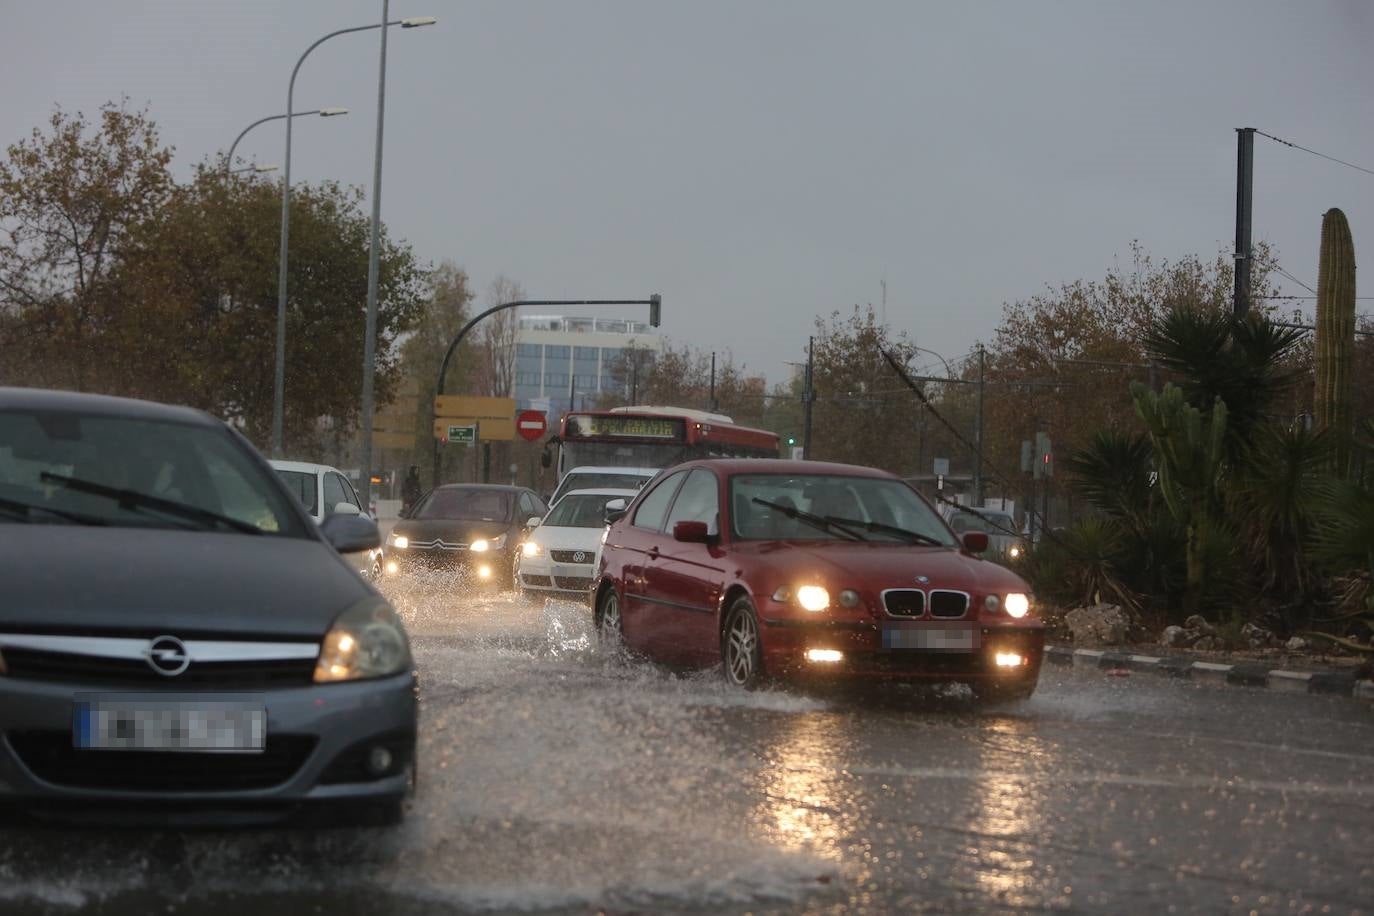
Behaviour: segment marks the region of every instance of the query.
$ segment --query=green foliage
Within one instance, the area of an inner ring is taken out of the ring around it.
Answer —
[[[1325,213],[1322,221],[1316,310],[1315,411],[1318,428],[1331,430],[1334,444],[1334,465],[1337,475],[1344,477],[1349,473],[1350,439],[1352,434],[1351,373],[1355,341],[1355,307],[1356,295],[1354,246],[1347,220],[1341,210],[1333,208]]]
[[[1086,447],[1062,460],[1062,466],[1074,476],[1079,489],[1092,504],[1110,516],[1127,522],[1135,531],[1143,531],[1148,525],[1148,517],[1152,504],[1152,451],[1149,439],[1143,435],[1105,429],[1095,432]]]
[[[1345,637],[1354,630],[1374,633],[1374,564],[1374,490],[1343,480],[1328,480],[1318,507],[1318,522],[1310,542],[1313,554],[1328,571],[1345,578],[1345,587],[1335,617],[1323,622],[1322,631],[1314,635],[1363,652],[1374,652],[1374,646],[1354,642]]]
[[[1079,521],[1046,540],[1029,555],[1022,571],[1031,583],[1037,596],[1068,606],[1090,605],[1103,600],[1133,610],[1139,609],[1140,597],[1129,587],[1122,572],[1128,543],[1117,523],[1110,519],[1091,517]]]
[[[417,448],[409,463],[420,466],[422,480],[428,485],[433,478],[434,444],[432,406],[436,392],[438,375],[444,356],[451,342],[469,319],[473,297],[466,272],[452,263],[443,262],[429,274],[426,294],[414,330],[400,347],[401,365],[407,388],[418,393],[415,426]],[[470,393],[470,387],[481,371],[483,350],[474,333],[470,332],[452,357],[445,380],[445,392],[450,393]],[[440,450],[440,462],[452,462],[460,459],[446,450]],[[441,466],[440,481],[448,481]]]

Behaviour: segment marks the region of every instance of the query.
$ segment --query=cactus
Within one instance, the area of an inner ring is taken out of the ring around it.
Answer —
[[[1335,472],[1343,478],[1348,475],[1353,431],[1351,400],[1351,375],[1353,359],[1355,320],[1355,265],[1353,241],[1345,215],[1336,207],[1325,212],[1322,222],[1316,310],[1315,363],[1315,414],[1318,429],[1330,429],[1335,446]]]

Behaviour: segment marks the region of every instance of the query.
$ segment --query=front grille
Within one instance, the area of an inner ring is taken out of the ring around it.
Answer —
[[[572,564],[592,564],[595,555],[593,551],[555,550],[551,550],[550,555],[553,561],[561,563]]]
[[[521,574],[524,584],[529,586],[548,587],[552,584],[549,576],[541,575],[531,575]]]
[[[589,590],[593,581],[591,577],[565,577],[555,576],[553,580],[556,587],[560,589],[568,590],[583,591]]]
[[[468,543],[444,541],[441,537],[426,541],[410,540],[407,549],[411,550],[432,551],[464,551],[468,549]]]
[[[895,616],[912,617],[919,617],[924,615],[925,607],[925,597],[922,591],[914,589],[893,589],[885,592],[883,596],[885,607],[888,613]]]
[[[230,690],[306,686],[312,683],[316,661],[311,659],[233,661],[225,662],[194,662],[180,675],[171,677],[158,674],[142,659],[124,659],[35,650],[10,647],[3,651],[10,678],[68,683],[136,686],[147,689],[175,689],[198,688]]]
[[[7,738],[17,757],[36,777],[48,783],[75,788],[126,791],[175,792],[219,792],[264,789],[284,784],[296,774],[314,749],[317,738],[305,735],[269,735],[262,753],[213,753],[93,750],[74,748],[71,731],[43,731],[11,732]]]
[[[967,613],[969,602],[969,596],[961,592],[938,590],[932,590],[930,594],[930,606],[931,616],[948,619],[962,617]]]

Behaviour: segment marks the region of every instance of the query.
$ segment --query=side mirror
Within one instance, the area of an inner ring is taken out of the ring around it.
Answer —
[[[542,467],[548,469],[552,464],[552,456],[547,450],[541,453],[540,463]]]
[[[707,523],[702,521],[684,521],[676,522],[673,528],[673,536],[676,541],[694,543],[706,543],[710,537]]]
[[[962,540],[963,545],[965,550],[972,554],[980,554],[986,552],[989,546],[989,540],[988,535],[984,532],[972,531],[964,534]]]
[[[355,507],[354,514],[337,514],[327,517],[320,526],[320,530],[330,544],[340,553],[351,553],[374,549],[381,546],[381,538],[379,530],[375,522],[358,514]]]
[[[340,501],[334,505],[330,511],[330,515],[352,515],[357,516],[362,515],[361,509],[353,504],[346,501]]]
[[[627,508],[628,504],[626,500],[622,498],[617,498],[608,501],[605,505],[604,510],[604,519],[609,524],[614,522],[623,517]]]
[[[541,517],[537,516],[533,516],[528,518],[526,523],[526,527],[532,529],[538,527],[542,521]]]

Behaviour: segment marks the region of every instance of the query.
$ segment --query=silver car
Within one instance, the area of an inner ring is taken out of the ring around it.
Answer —
[[[203,412],[137,401],[63,392],[0,388],[0,537],[9,569],[0,606],[0,804],[53,818],[242,823],[320,814],[332,821],[383,823],[397,821],[414,775],[418,693],[407,635],[388,602],[339,555],[378,547],[378,531],[370,518],[336,514],[317,527],[262,457],[237,432]]]

